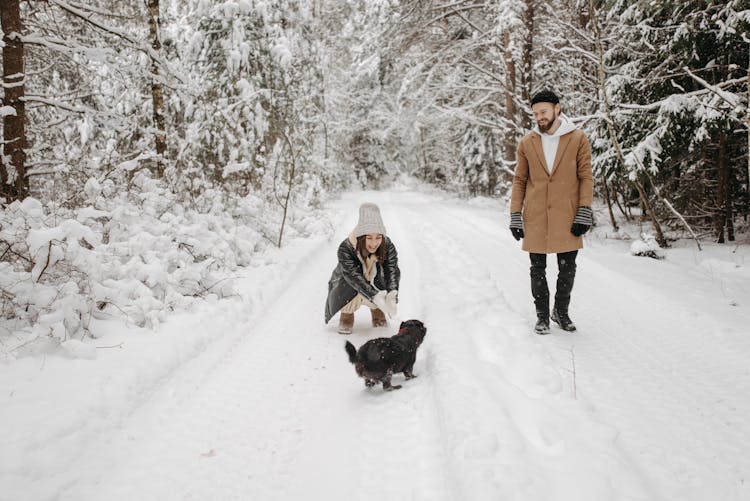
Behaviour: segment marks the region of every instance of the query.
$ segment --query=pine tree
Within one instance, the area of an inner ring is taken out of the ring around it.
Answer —
[[[747,44],[740,36],[748,31],[748,21],[736,11],[741,2],[728,2],[723,5],[703,1],[694,3],[671,2],[623,4],[613,11],[623,26],[618,45],[609,52],[608,64],[620,68],[618,76],[609,79],[609,90],[617,102],[616,121],[621,127],[618,133],[625,156],[625,177],[648,179],[647,187],[657,193],[664,191],[674,203],[673,209],[662,198],[656,208],[665,220],[676,213],[684,214],[706,229],[712,227],[718,241],[723,242],[725,231],[731,240],[733,214],[743,210],[742,204],[747,188],[741,186],[741,171],[732,165],[747,152],[747,138],[742,132],[744,110],[741,104],[748,60]]]

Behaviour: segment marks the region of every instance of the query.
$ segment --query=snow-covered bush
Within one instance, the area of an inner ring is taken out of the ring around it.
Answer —
[[[641,234],[641,239],[633,241],[630,248],[630,253],[635,256],[639,256],[648,257],[656,259],[664,259],[665,257],[664,253],[653,235],[646,233]]]
[[[139,327],[153,327],[163,320],[167,312],[188,307],[195,299],[212,295],[221,298],[235,294],[233,276],[238,267],[250,265],[254,255],[278,236],[263,232],[277,232],[276,211],[260,198],[251,196],[231,200],[220,193],[206,192],[196,205],[207,209],[200,212],[186,207],[162,184],[142,172],[134,175],[130,190],[117,191],[111,181],[89,180],[84,190],[89,205],[68,211],[52,204],[46,206],[32,198],[10,204],[0,214],[0,356],[18,356],[41,345],[56,347],[69,340],[98,335],[91,325],[91,318],[121,318]],[[312,209],[298,212],[302,215],[288,225],[287,235],[296,236],[326,231],[324,220]]]

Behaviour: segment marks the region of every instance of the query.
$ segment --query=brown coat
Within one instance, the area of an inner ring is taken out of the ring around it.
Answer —
[[[591,165],[591,152],[589,143],[584,132],[576,129],[561,136],[551,175],[547,172],[545,158],[542,147],[541,137],[535,132],[531,132],[521,139],[517,151],[517,162],[513,182],[510,212],[522,212],[524,228],[523,250],[533,253],[561,253],[583,248],[582,237],[575,237],[570,231],[578,206],[591,206],[593,197],[593,179]]]

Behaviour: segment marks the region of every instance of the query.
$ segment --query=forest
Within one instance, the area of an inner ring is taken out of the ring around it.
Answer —
[[[679,238],[728,243],[747,231],[750,212],[750,107],[750,1],[580,0],[100,0],[2,0],[3,89],[0,170],[0,262],[3,317],[31,325],[65,299],[76,314],[50,319],[49,326],[61,321],[69,334],[85,327],[85,314],[114,304],[140,325],[155,322],[165,307],[221,289],[219,271],[247,264],[259,245],[282,245],[286,235],[316,231],[315,212],[326,200],[347,189],[385,189],[404,175],[464,196],[507,197],[514,169],[516,143],[532,126],[529,97],[542,88],[560,94],[563,111],[587,133],[594,151],[595,194],[615,231],[620,221],[642,221],[662,247]],[[109,263],[94,252],[106,247]]]

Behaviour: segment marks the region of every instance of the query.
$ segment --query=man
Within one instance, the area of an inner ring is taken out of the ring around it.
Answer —
[[[546,90],[532,96],[531,106],[536,124],[533,130],[520,140],[517,150],[517,163],[512,186],[510,230],[517,241],[523,238],[522,249],[530,253],[531,288],[538,318],[534,329],[537,334],[548,334],[550,330],[549,292],[546,275],[547,254],[556,253],[559,271],[551,319],[564,330],[571,332],[577,330],[568,313],[576,269],[575,261],[578,250],[583,247],[582,236],[592,225],[593,182],[590,145],[583,131],[579,129],[562,113],[558,98],[553,92]]]

